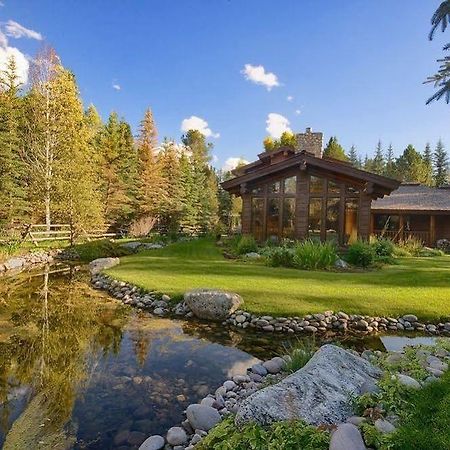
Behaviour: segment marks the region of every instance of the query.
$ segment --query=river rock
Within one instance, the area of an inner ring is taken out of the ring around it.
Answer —
[[[200,289],[191,291],[184,294],[184,300],[188,306],[197,318],[218,321],[224,321],[228,316],[234,312],[243,304],[243,300],[241,296],[235,293],[220,291],[221,290]]]
[[[352,415],[352,408],[349,401],[350,394],[359,395],[362,387],[366,381],[373,381],[381,376],[381,370],[362,358],[348,351],[333,345],[323,345],[304,367],[277,384],[265,388],[253,394],[242,402],[235,421],[238,425],[254,421],[262,425],[266,425],[276,421],[285,421],[301,419],[312,425],[327,424],[332,424],[344,422],[346,418]]]
[[[26,261],[24,258],[18,257],[8,259],[4,264],[4,267],[8,270],[9,270],[19,269],[26,265]]]
[[[208,431],[218,423],[221,419],[219,412],[214,408],[208,406],[197,404],[191,404],[186,411],[186,415],[189,422],[194,430],[199,430]]]
[[[173,427],[168,430],[167,434],[166,439],[169,444],[173,446],[181,445],[186,442],[188,438],[186,432],[183,428],[179,427]]]
[[[414,389],[420,389],[421,387],[420,383],[418,381],[411,377],[407,375],[403,374],[397,374],[397,379],[399,383],[407,387]]]
[[[276,374],[280,372],[285,365],[287,363],[280,357],[275,357],[270,360],[264,362],[262,365],[270,374]]]
[[[162,450],[165,444],[165,441],[163,437],[159,435],[153,435],[148,438],[143,442],[139,448],[139,450]]]
[[[119,258],[107,257],[109,258],[99,258],[94,260],[89,263],[89,268],[91,275],[97,274],[98,273],[104,270],[115,266],[119,264],[120,262]]]
[[[384,434],[390,433],[394,431],[396,429],[394,425],[387,421],[382,419],[377,419],[374,424],[376,429],[380,432]]]
[[[330,443],[329,450],[366,450],[366,447],[364,443],[360,432],[356,426],[350,423],[341,423],[337,428],[332,434]]]

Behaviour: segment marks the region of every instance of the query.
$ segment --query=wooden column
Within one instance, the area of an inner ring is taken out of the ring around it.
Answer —
[[[296,211],[295,214],[295,237],[298,239],[306,239],[308,235],[308,231],[309,199],[309,176],[305,170],[300,170],[297,177]]]
[[[431,214],[430,217],[429,237],[429,241],[428,245],[433,246],[436,244],[436,216]]]
[[[370,234],[370,228],[371,206],[372,198],[367,194],[363,192],[360,197],[359,220],[359,224],[358,237],[363,240],[369,240]]]
[[[251,196],[249,193],[245,183],[243,183],[240,188],[242,200],[242,234],[251,234]]]

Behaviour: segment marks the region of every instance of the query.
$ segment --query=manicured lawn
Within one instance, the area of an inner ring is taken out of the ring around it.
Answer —
[[[178,243],[159,250],[153,250],[122,258],[120,265],[108,271],[114,277],[131,282],[149,290],[154,290],[179,298],[185,291],[195,288],[217,288],[237,292],[244,298],[246,310],[260,314],[299,316],[305,314],[330,310],[375,315],[389,315],[396,316],[412,312],[424,320],[450,317],[450,257],[418,258],[400,258],[397,265],[387,266],[380,270],[358,273],[319,272],[267,267],[261,263],[228,260],[223,257],[221,251],[211,240],[201,239],[194,241]]]

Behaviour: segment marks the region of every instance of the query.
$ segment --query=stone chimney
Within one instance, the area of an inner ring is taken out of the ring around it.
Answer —
[[[317,157],[322,158],[323,138],[323,132],[312,132],[311,128],[307,126],[305,133],[301,133],[297,134],[298,150],[301,151],[305,151],[310,153]]]

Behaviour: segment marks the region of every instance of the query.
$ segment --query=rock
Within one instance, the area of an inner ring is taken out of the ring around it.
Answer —
[[[130,433],[129,430],[122,430],[124,431],[120,431],[115,435],[114,439],[114,443],[117,447],[118,446],[127,442],[128,438]]]
[[[245,316],[241,314],[242,315],[238,315],[235,320],[236,320],[237,323],[243,323],[247,320],[246,316]]]
[[[219,412],[215,409],[211,407],[203,405],[195,404],[191,404],[186,411],[186,415],[189,422],[194,430],[200,429],[198,430],[208,431],[218,423],[221,419]]]
[[[99,258],[94,260],[89,263],[89,268],[91,275],[97,274],[98,273],[104,270],[115,266],[119,264],[120,262],[119,258]]]
[[[167,441],[170,445],[175,446],[184,444],[188,439],[186,432],[183,428],[179,427],[173,427],[168,430],[166,438]]]
[[[403,374],[397,374],[396,377],[400,384],[413,389],[420,389],[421,387],[420,383],[418,381],[411,377],[407,375]]]
[[[417,316],[410,314],[408,314],[403,316],[403,320],[409,322],[414,323],[418,321],[418,320]]]
[[[394,431],[396,429],[394,425],[387,421],[382,419],[377,419],[374,424],[376,429],[380,432],[384,434],[390,433]]]
[[[379,388],[376,384],[374,379],[369,379],[365,381],[361,387],[360,394],[362,395],[366,393],[375,393],[379,392],[380,389]]]
[[[162,450],[165,444],[165,441],[163,437],[159,435],[153,435],[148,438],[143,442],[139,448],[139,450]]]
[[[261,364],[256,364],[251,367],[251,371],[256,374],[262,377],[264,377],[268,372],[266,368]]]
[[[351,352],[332,345],[323,345],[304,367],[275,385],[269,386],[253,394],[242,402],[235,421],[238,425],[253,421],[263,425],[277,421],[302,419],[308,423],[316,425],[323,424],[333,424],[345,421],[346,418],[352,415],[352,409],[349,400],[350,395],[358,395],[363,384],[367,381],[377,379],[381,374],[381,370],[377,368],[367,361]]]
[[[367,330],[367,329],[369,325],[367,321],[362,319],[357,321],[355,326],[356,328],[357,329],[363,331]]]
[[[135,251],[141,246],[142,246],[142,243],[140,242],[126,242],[128,243],[121,244],[120,247],[130,250]]]
[[[246,254],[245,253],[244,258],[249,259],[257,259],[261,258],[261,255],[259,253],[255,252],[250,252]]]
[[[128,436],[127,443],[133,446],[138,446],[143,443],[144,439],[145,441],[146,436],[144,433],[137,431],[131,431]]]
[[[164,248],[164,245],[159,243],[143,243],[140,247],[146,250],[156,249],[160,249]]]
[[[270,374],[276,374],[280,372],[284,366],[285,362],[282,358],[278,357],[275,357],[270,360],[264,362],[262,365]]]
[[[17,257],[16,257],[8,259],[4,264],[4,267],[8,270],[20,269],[27,264],[25,258]]]
[[[218,290],[201,289],[190,291],[184,294],[184,301],[197,318],[218,321],[223,321],[231,314],[237,310],[243,303],[242,297],[235,293],[226,292]]]
[[[165,315],[165,310],[159,307],[158,307],[154,309],[153,314],[158,315],[156,316],[161,316]]]
[[[169,302],[171,299],[171,297],[166,294],[163,294],[161,298],[161,300],[165,302]]]
[[[391,353],[386,357],[385,362],[389,365],[396,365],[402,361],[403,361],[404,357],[404,356],[402,353],[398,352],[395,352]]]
[[[352,416],[348,418],[347,419],[347,423],[350,423],[356,426],[358,426],[367,421],[368,420],[364,417],[358,416]]]
[[[224,382],[223,385],[227,392],[232,390],[236,387],[236,383],[235,382],[231,380],[228,380]]]
[[[367,450],[363,440],[360,432],[356,426],[350,423],[341,423],[337,428],[332,434],[330,443],[329,450]]]
[[[335,268],[339,269],[344,270],[348,269],[349,267],[348,263],[343,260],[339,258],[334,263]]]

